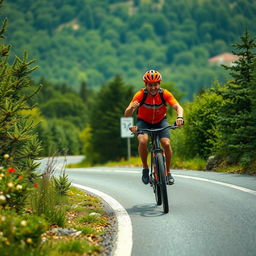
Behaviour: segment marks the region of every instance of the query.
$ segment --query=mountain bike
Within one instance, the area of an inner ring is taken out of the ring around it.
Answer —
[[[163,149],[161,148],[159,136],[159,132],[166,129],[175,129],[179,127],[175,125],[174,123],[174,125],[170,125],[163,128],[151,129],[141,129],[136,132],[136,134],[140,134],[147,133],[151,139],[151,156],[150,179],[150,183],[152,188],[155,195],[156,204],[159,205],[163,205],[163,209],[164,213],[168,213],[169,211],[169,207],[167,189],[167,172],[166,168],[165,155]]]

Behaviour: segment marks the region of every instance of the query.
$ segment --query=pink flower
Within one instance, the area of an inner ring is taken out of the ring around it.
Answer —
[[[14,173],[16,170],[13,168],[8,168],[8,172],[10,173]]]

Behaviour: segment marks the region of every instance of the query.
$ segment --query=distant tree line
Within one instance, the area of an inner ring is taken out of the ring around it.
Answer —
[[[224,84],[227,78],[227,74],[222,68],[209,66],[207,62],[208,58],[220,53],[231,50],[230,44],[240,36],[246,27],[251,31],[255,31],[256,7],[254,1],[240,0],[208,0],[204,1],[192,0],[183,0],[177,1],[167,0],[163,2],[150,0],[129,1],[107,0],[100,1],[86,0],[43,1],[37,0],[31,1],[14,0],[6,1],[2,14],[8,17],[10,24],[8,31],[8,37],[14,46],[14,54],[19,55],[25,50],[29,51],[30,55],[39,60],[40,69],[33,73],[32,77],[38,81],[41,77],[45,77],[54,84],[66,83],[74,88],[78,89],[82,81],[86,81],[89,87],[101,86],[110,81],[117,75],[122,76],[127,83],[139,88],[141,74],[146,70],[152,68],[161,70],[166,81],[174,81],[181,90],[186,92],[185,99],[191,100],[194,93],[211,86],[212,81],[217,80]]]

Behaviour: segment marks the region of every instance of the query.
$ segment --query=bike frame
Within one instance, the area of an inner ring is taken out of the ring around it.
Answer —
[[[147,133],[151,139],[151,158],[150,179],[150,183],[153,188],[155,195],[157,205],[161,205],[163,201],[163,207],[164,213],[168,213],[169,212],[169,208],[167,190],[166,186],[167,174],[165,158],[165,155],[163,150],[161,147],[161,145],[159,137],[159,132],[165,129],[174,129],[179,128],[175,125],[170,125],[163,128],[153,129],[141,129],[136,133],[138,134],[142,134]]]

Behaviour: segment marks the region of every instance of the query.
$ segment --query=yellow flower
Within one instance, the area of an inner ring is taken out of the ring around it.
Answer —
[[[28,244],[32,244],[33,242],[33,240],[31,238],[27,238],[26,241]]]
[[[4,154],[3,158],[4,157],[6,159],[8,159],[10,157],[9,154]]]
[[[27,224],[28,223],[24,220],[23,220],[19,223],[23,226],[26,226]]]
[[[9,240],[5,237],[2,238],[2,239],[5,243],[6,245],[10,245],[10,244]]]
[[[8,184],[7,182],[7,186],[11,188],[15,185],[11,182],[9,182]]]
[[[6,217],[5,216],[1,216],[0,219],[2,222],[6,220]]]

